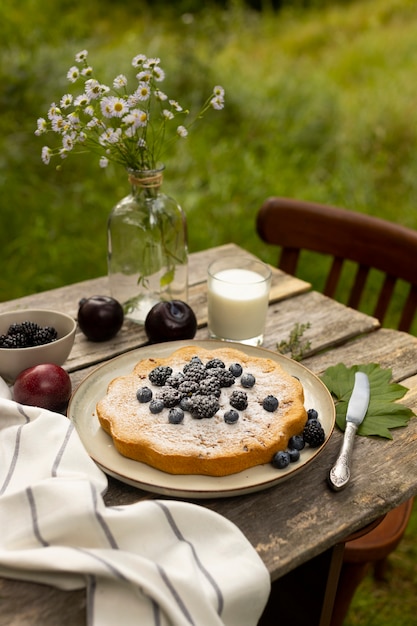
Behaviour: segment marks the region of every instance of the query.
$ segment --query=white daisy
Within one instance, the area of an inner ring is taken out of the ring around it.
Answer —
[[[48,111],[47,115],[50,120],[51,120],[57,115],[61,113],[59,108],[54,104],[56,103],[52,103]]]
[[[65,109],[66,108],[67,108],[71,105],[73,100],[73,96],[70,94],[66,94],[61,98],[60,102],[60,106]]]
[[[43,118],[38,118],[37,123],[37,130],[35,131],[35,135],[38,136],[39,136],[47,131],[47,121]]]
[[[173,100],[169,100],[169,103],[173,109],[174,108],[177,112],[181,112],[183,110],[182,108],[177,101]]]
[[[121,136],[121,132],[122,132],[120,128],[115,129],[111,128],[108,128],[107,130],[100,135],[99,140],[100,144],[104,146],[108,144],[115,144],[119,142]]]
[[[93,129],[98,127],[102,125],[100,121],[97,117],[93,117],[87,124],[86,127],[89,129]]]
[[[166,101],[168,98],[168,96],[163,92],[158,89],[154,91],[154,95],[156,99],[162,102],[162,101]]]
[[[127,126],[132,126],[136,129],[137,128],[146,126],[148,120],[148,116],[146,112],[142,110],[138,109],[133,109],[130,113],[123,117],[123,121]]]
[[[45,145],[42,149],[41,156],[43,163],[48,164],[49,164],[52,152],[50,148],[46,146]]]
[[[67,78],[70,82],[75,83],[79,77],[80,76],[80,72],[78,68],[76,66],[72,66],[68,71],[67,74]]]
[[[75,141],[74,140],[75,136],[73,134],[69,135],[67,134],[63,136],[62,142],[63,148],[67,151],[71,151],[75,145]]]
[[[119,89],[125,87],[127,84],[127,78],[125,75],[121,74],[115,78],[113,82],[113,86],[115,89]]]
[[[135,68],[141,67],[146,60],[146,56],[143,54],[138,54],[133,58],[131,63],[133,67],[137,67]]]
[[[67,117],[67,121],[70,127],[74,129],[78,129],[80,126],[80,119],[76,112],[71,112]]]
[[[85,92],[89,100],[93,99],[97,99],[101,96],[102,92],[102,87],[100,83],[95,79],[88,79],[85,83]]]
[[[157,66],[153,68],[153,75],[155,79],[155,81],[160,82],[164,80],[165,78],[165,72],[159,67]]]
[[[144,82],[148,83],[151,81],[152,77],[152,72],[148,71],[140,71],[136,76],[137,80],[140,82]]]
[[[79,52],[78,52],[75,57],[75,61],[79,63],[85,60],[87,60],[86,59],[88,55],[88,51],[87,50],[83,50]]]
[[[74,106],[83,108],[89,104],[89,99],[87,95],[88,94],[81,94],[74,99]]]
[[[145,62],[145,66],[148,67],[152,67],[152,68],[160,64],[160,59],[158,58],[150,58]]]
[[[103,156],[100,159],[99,164],[100,168],[106,168],[108,166],[109,162],[108,158]]]
[[[141,82],[135,92],[139,101],[144,101],[148,100],[151,94],[151,90],[148,84],[144,82]]]
[[[177,134],[182,138],[186,137],[188,134],[188,130],[182,125],[181,125],[177,127]]]
[[[211,99],[210,104],[215,110],[220,110],[224,108],[224,100],[223,98],[219,96],[216,96]]]
[[[56,132],[62,132],[67,129],[66,128],[66,124],[63,117],[60,115],[56,115],[51,121],[51,125],[52,129]]]
[[[113,96],[109,96],[103,98],[100,103],[100,107],[102,112],[104,116],[109,118],[114,117],[121,117],[129,111],[129,107],[124,99]]]

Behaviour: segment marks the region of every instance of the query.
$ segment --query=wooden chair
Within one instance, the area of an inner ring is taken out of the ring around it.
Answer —
[[[348,306],[359,310],[361,299],[366,293],[366,282],[371,269],[377,269],[385,275],[373,313],[382,323],[392,298],[397,280],[401,279],[409,284],[408,296],[402,309],[398,329],[409,332],[417,307],[417,232],[381,219],[336,207],[274,196],[264,202],[257,215],[257,231],[263,242],[282,247],[277,267],[295,276],[301,252],[307,250],[331,256],[332,260],[323,291],[328,297],[334,297],[346,261],[351,261],[358,265],[347,301]],[[412,511],[413,500],[411,499],[385,516],[378,526],[358,538],[346,541],[341,572],[330,626],[341,626],[356,588],[373,563],[375,578],[383,576],[388,555],[394,550],[402,538]]]
[[[257,231],[262,240],[269,244],[280,246],[281,252],[278,267],[290,274],[295,275],[301,251],[306,250],[313,251],[332,257],[332,264],[322,293],[330,297],[334,297],[342,274],[342,270],[347,260],[357,264],[357,272],[347,302],[348,306],[358,309],[365,291],[367,278],[372,268],[381,271],[385,276],[373,314],[382,324],[392,298],[397,280],[400,279],[410,284],[409,296],[402,310],[398,330],[409,331],[417,308],[417,273],[415,269],[417,261],[417,231],[374,217],[340,208],[314,203],[275,197],[266,200],[259,210],[257,217]]]

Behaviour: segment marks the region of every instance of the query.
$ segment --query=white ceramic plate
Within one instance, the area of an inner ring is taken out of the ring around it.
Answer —
[[[115,358],[100,366],[85,378],[73,395],[68,408],[68,417],[74,422],[82,442],[88,453],[105,472],[121,481],[139,488],[159,494],[177,497],[201,498],[224,497],[244,494],[262,490],[286,479],[302,469],[322,452],[328,441],[335,425],[335,409],[331,395],[319,378],[301,364],[277,353],[265,349],[239,344],[235,347],[249,355],[270,358],[276,361],[290,374],[299,378],[304,388],[306,409],[314,408],[319,412],[319,416],[326,433],[326,440],[320,448],[312,449],[307,446],[301,453],[300,460],[291,464],[284,470],[274,469],[271,464],[263,465],[233,475],[222,477],[215,477],[195,475],[172,475],[120,455],[113,445],[111,437],[100,427],[95,408],[96,404],[101,397],[105,395],[108,383],[115,377],[129,374],[138,360],[152,356],[158,358],[168,356],[176,349],[192,343],[208,349],[224,348],[225,343],[218,341],[192,341],[171,342],[142,347]]]

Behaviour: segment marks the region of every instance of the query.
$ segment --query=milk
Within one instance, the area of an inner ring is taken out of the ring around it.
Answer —
[[[268,304],[270,281],[270,271],[268,267],[267,277],[251,269],[237,267],[218,271],[208,276],[208,299],[209,331],[212,337],[244,342],[259,345],[262,341]]]

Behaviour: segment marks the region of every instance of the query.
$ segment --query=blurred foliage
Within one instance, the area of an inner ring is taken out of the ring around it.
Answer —
[[[165,190],[182,203],[188,218],[190,251],[233,241],[274,264],[278,251],[264,246],[255,233],[255,212],[268,195],[284,195],[331,203],[374,214],[417,229],[417,156],[416,68],[417,7],[414,0],[386,0],[247,2],[240,0],[201,2],[194,0],[164,1],[57,0],[41,11],[37,0],[3,0],[0,6],[1,61],[0,66],[0,194],[2,226],[0,233],[0,298],[4,300],[106,273],[106,220],[112,206],[129,191],[125,172],[112,168],[100,171],[95,158],[70,156],[58,170],[41,162],[40,153],[44,140],[34,136],[37,119],[68,90],[66,73],[78,51],[87,48],[93,65],[106,83],[129,66],[131,58],[139,52],[159,57],[167,75],[165,90],[186,106],[197,107],[214,84],[222,84],[226,90],[226,108],[220,113],[213,111],[166,160]],[[320,285],[323,267],[306,259],[300,269],[315,287]]]

